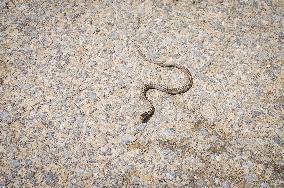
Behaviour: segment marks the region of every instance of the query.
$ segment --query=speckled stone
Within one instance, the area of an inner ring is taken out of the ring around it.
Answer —
[[[45,183],[48,185],[53,187],[56,186],[57,182],[59,181],[57,175],[51,172],[48,172],[45,176]]]
[[[284,4],[282,0],[242,0],[238,1],[180,0],[95,1],[91,0],[67,1],[35,1],[1,0],[0,8],[0,187],[226,187],[284,187],[284,94],[284,52],[283,48],[284,32]],[[173,87],[184,84],[184,75],[177,70],[165,69],[144,61],[137,52],[137,44],[146,56],[156,61],[170,62],[187,67],[193,75],[193,87],[186,93],[174,96],[154,90],[148,92],[148,97],[152,100],[156,110],[152,118],[146,123],[139,122],[139,116],[147,107],[139,97],[140,88],[144,81],[152,81]]]

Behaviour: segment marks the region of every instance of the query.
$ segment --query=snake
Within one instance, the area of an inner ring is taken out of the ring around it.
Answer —
[[[164,85],[159,84],[151,82],[144,83],[141,89],[140,93],[140,97],[144,102],[149,104],[149,108],[145,112],[140,115],[140,120],[144,123],[145,123],[151,118],[155,111],[155,108],[152,102],[147,97],[147,92],[151,89],[156,89],[160,91],[165,92],[171,95],[175,95],[184,93],[188,91],[193,85],[193,79],[191,73],[188,69],[183,66],[178,65],[171,63],[167,63],[167,64],[159,62],[156,62],[149,58],[147,58],[145,54],[136,46],[137,51],[140,56],[146,61],[164,68],[175,68],[179,70],[185,74],[187,82],[182,86],[174,88],[170,88]]]

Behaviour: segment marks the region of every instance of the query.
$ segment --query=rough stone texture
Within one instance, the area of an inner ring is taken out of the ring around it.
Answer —
[[[58,181],[58,179],[57,175],[51,172],[48,172],[45,177],[45,183],[50,186],[54,187],[56,185]]]
[[[111,1],[32,1],[2,0],[0,4],[0,144],[0,187],[7,187],[166,187],[284,187],[284,79],[283,22],[284,4],[282,0],[272,0],[208,1],[204,0],[158,1]],[[174,96],[153,90],[148,93],[156,108],[156,112],[149,122],[143,124],[138,122],[139,116],[146,108],[139,98],[139,89],[143,80],[151,80],[173,86],[183,83],[183,75],[176,70],[163,69],[144,61],[138,54],[134,44],[139,45],[144,53],[155,60],[172,61],[189,69],[194,77],[194,85],[187,93]]]

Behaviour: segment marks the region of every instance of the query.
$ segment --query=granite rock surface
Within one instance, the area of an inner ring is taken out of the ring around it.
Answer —
[[[284,33],[284,4],[282,0],[242,0],[236,1],[210,0],[172,0],[162,1],[156,0],[118,1],[114,0],[96,1],[64,1],[1,0],[0,7],[0,187],[226,187],[284,187],[284,53],[283,49]],[[139,123],[139,115],[145,111],[146,107],[139,97],[141,85],[146,81],[152,81],[172,87],[184,84],[184,75],[177,70],[171,70],[159,67],[143,60],[137,52],[137,45],[147,57],[157,61],[173,62],[188,68],[193,76],[193,87],[186,93],[174,96],[155,90],[148,91],[148,95],[156,109],[155,113],[147,123]]]

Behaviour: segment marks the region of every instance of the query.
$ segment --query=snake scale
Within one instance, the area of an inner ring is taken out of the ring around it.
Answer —
[[[169,64],[159,63],[155,62],[150,59],[147,58],[145,54],[143,54],[141,50],[138,47],[137,50],[140,56],[146,61],[157,65],[161,67],[170,68],[176,68],[183,72],[186,76],[187,82],[186,84],[180,87],[174,88],[169,88],[169,87],[151,82],[145,83],[144,84],[141,90],[141,99],[147,103],[149,104],[149,109],[140,115],[140,119],[143,123],[147,122],[154,113],[155,109],[152,103],[147,97],[147,91],[151,89],[156,89],[169,94],[174,95],[184,93],[186,92],[192,87],[193,83],[193,79],[191,74],[189,70],[185,67],[173,64]]]

